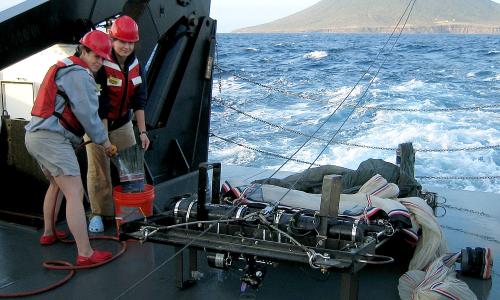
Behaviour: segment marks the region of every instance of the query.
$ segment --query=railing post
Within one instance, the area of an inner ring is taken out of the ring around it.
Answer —
[[[411,142],[409,143],[405,143],[398,145],[398,147],[400,158],[400,173],[405,173],[411,177],[411,178],[415,178],[414,174],[415,156],[415,151]]]
[[[328,223],[329,219],[336,219],[338,215],[339,206],[340,200],[340,194],[342,190],[342,184],[340,175],[326,175],[323,179],[321,200],[319,216],[320,218],[320,224],[318,240],[318,245],[324,247],[324,241],[326,240],[328,228]]]

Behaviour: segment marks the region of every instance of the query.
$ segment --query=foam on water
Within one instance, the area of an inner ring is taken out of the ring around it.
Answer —
[[[304,58],[309,59],[317,60],[328,56],[328,53],[325,51],[313,51],[308,53],[303,56]]]
[[[347,86],[341,87],[333,91],[329,90],[326,92],[326,96],[330,98],[335,101],[342,100],[348,96],[351,92],[350,97],[352,98],[361,95],[363,88],[363,87],[358,85],[353,90],[353,86]]]
[[[415,89],[420,89],[424,88],[424,82],[419,80],[413,79],[409,81],[408,81],[396,86],[390,88],[391,91],[400,92],[406,92],[411,91]]]

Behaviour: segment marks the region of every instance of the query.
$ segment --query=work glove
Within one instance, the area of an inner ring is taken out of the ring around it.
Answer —
[[[110,144],[110,146],[105,148],[105,152],[107,156],[111,158],[112,157],[116,156],[118,151],[116,146],[112,144]]]

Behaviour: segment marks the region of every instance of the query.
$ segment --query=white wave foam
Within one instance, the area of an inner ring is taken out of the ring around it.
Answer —
[[[328,56],[328,53],[325,51],[313,51],[308,53],[303,56],[305,59],[309,59],[318,60]]]
[[[489,77],[484,79],[484,81],[500,81],[500,73],[497,74],[493,77]]]
[[[217,146],[215,145],[221,141],[217,139],[215,139],[210,141],[210,153],[217,153],[217,159],[225,162],[229,162],[230,164],[243,165],[250,163],[256,159],[257,153],[252,150],[244,148],[240,146],[231,144],[224,143],[224,145]]]
[[[363,87],[359,85],[357,86],[356,86],[352,92],[351,91],[352,87],[348,86],[344,86],[332,91],[330,90],[327,91],[326,94],[327,97],[330,98],[329,102],[334,102],[336,101],[345,99],[349,93],[350,91],[351,93],[350,95],[349,98],[354,98],[360,95],[362,91]]]
[[[413,79],[412,80],[405,82],[397,86],[394,86],[390,88],[391,91],[398,92],[406,92],[421,88],[424,86],[424,82],[419,80]]]

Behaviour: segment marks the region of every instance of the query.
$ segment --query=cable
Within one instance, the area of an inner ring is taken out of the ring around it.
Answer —
[[[21,292],[12,293],[0,294],[0,298],[9,298],[22,297],[31,296],[43,293],[56,288],[64,284],[72,278],[76,272],[75,270],[70,270],[69,272],[64,278],[57,282],[49,285],[49,286],[43,288],[37,289],[31,291]],[[71,264],[67,262],[63,261],[59,261],[62,265],[71,266]]]
[[[420,109],[406,108],[395,108],[380,106],[367,106],[361,105],[357,107],[368,110],[380,111],[403,112],[445,112],[468,111],[472,111],[483,110],[490,111],[490,109],[500,108],[500,104],[486,104],[482,105],[463,107],[437,108]],[[303,94],[291,92],[287,90],[264,84],[232,72],[222,69],[220,66],[216,65],[215,68],[219,70],[219,72],[226,72],[233,76],[242,80],[243,81],[268,89],[268,90],[277,92],[287,96],[293,96],[301,99],[310,100],[316,102],[323,102],[324,100],[320,99],[316,99],[309,96],[304,96]],[[354,106],[346,103],[345,107],[352,107]],[[227,106],[221,100],[221,105]],[[248,101],[243,103],[248,103]]]
[[[43,288],[37,289],[30,291],[25,291],[6,294],[0,294],[0,298],[9,298],[31,296],[43,293],[51,290],[63,285],[71,279],[75,274],[77,270],[93,268],[106,264],[114,260],[123,254],[127,250],[127,245],[125,241],[120,241],[117,237],[107,236],[98,236],[94,237],[89,237],[89,240],[112,240],[121,243],[122,247],[113,257],[108,260],[96,264],[85,266],[76,266],[69,262],[60,260],[54,260],[44,261],[42,264],[44,267],[50,270],[65,270],[70,271],[64,278],[57,282],[49,285]],[[56,219],[55,211],[59,190],[56,194],[56,201],[54,201],[53,214],[54,217],[53,222],[53,227],[55,230],[55,217]],[[63,243],[74,243],[74,240],[67,240],[61,239],[55,234],[57,240]]]
[[[320,137],[317,137],[286,127],[271,122],[254,116],[236,108],[230,105],[225,104],[221,101],[215,100],[216,103],[224,107],[232,110],[247,117],[275,128],[301,136],[322,141],[328,141],[328,139]],[[496,149],[500,148],[500,144],[495,145],[479,146],[467,147],[456,148],[440,149],[421,149],[415,148],[414,150],[418,152],[448,152],[471,151],[479,151],[491,149]],[[331,145],[332,144],[338,144],[353,147],[365,148],[372,149],[390,151],[395,151],[399,148],[393,147],[387,147],[366,145],[354,143],[339,141],[332,141]],[[211,134],[214,136],[226,141],[225,139],[215,135],[216,134]],[[254,150],[259,152],[264,150]],[[359,109],[364,106],[358,106]],[[237,142],[231,141],[233,143]]]
[[[44,267],[50,270],[66,270],[70,272],[61,280],[49,285],[46,287],[29,291],[25,291],[6,294],[0,294],[0,298],[9,298],[31,296],[46,292],[56,288],[66,283],[73,277],[77,270],[93,268],[101,266],[114,260],[123,254],[127,249],[127,245],[125,241],[120,241],[117,237],[109,236],[96,236],[94,237],[89,237],[89,240],[109,240],[121,243],[122,247],[118,252],[109,259],[105,261],[90,265],[82,266],[78,266],[66,261],[60,260],[49,260],[42,263]],[[54,229],[54,234],[57,240],[63,243],[71,244],[76,242],[73,240],[60,239],[55,232],[56,224],[56,210],[60,189],[57,187],[54,204],[52,208],[52,213],[53,217],[52,221],[52,225]],[[91,143],[91,141],[86,141],[74,149],[76,153],[83,149],[87,145]]]
[[[176,257],[192,244],[197,238],[202,236],[212,228],[216,222],[215,222],[211,224],[203,231],[196,237],[195,237],[189,242],[176,252],[168,258],[147,274],[142,278],[129,287],[116,297],[113,299],[120,299],[132,290],[143,282],[162,267]],[[234,206],[226,215],[220,216],[222,217],[218,219],[220,220],[224,219],[223,218],[228,216],[238,208],[238,206]]]

